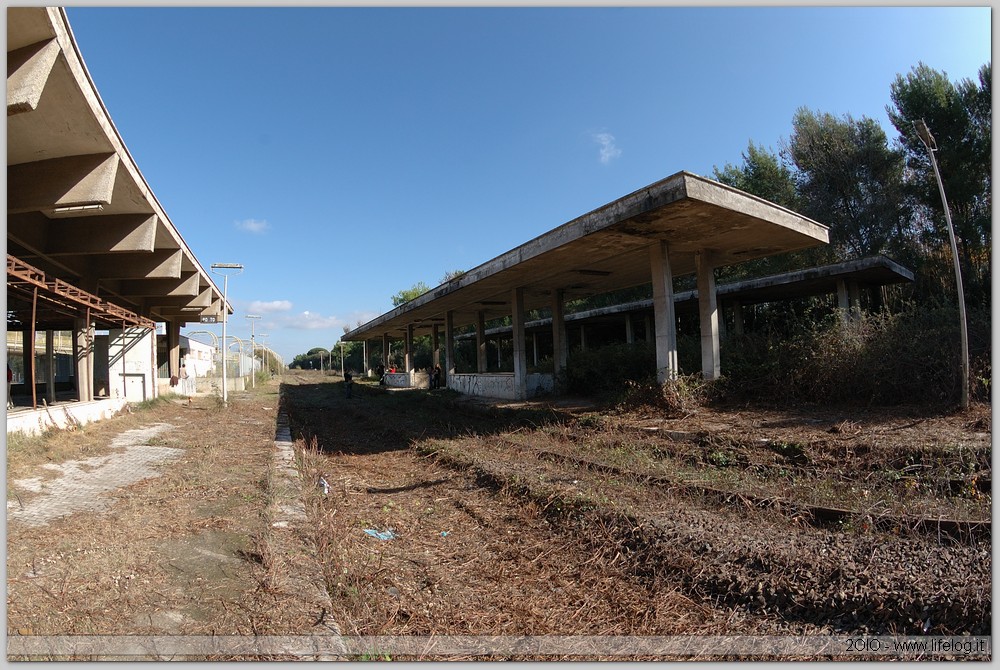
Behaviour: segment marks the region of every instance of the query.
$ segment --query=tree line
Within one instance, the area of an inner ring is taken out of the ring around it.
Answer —
[[[724,279],[740,279],[821,264],[883,254],[915,271],[914,297],[921,300],[949,300],[955,296],[948,231],[938,185],[925,147],[912,123],[923,118],[935,137],[938,148],[936,155],[953,220],[968,301],[987,308],[990,302],[991,232],[991,63],[981,66],[977,80],[950,81],[947,74],[920,63],[905,75],[897,75],[891,85],[886,112],[897,134],[891,141],[877,121],[863,116],[859,119],[800,108],[793,117],[791,137],[780,141],[777,154],[751,141],[739,166],[728,164],[713,171],[716,180],[761,197],[830,226],[829,246],[759,260],[725,269]]]

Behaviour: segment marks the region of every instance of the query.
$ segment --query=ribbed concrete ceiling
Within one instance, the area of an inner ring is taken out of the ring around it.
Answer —
[[[61,8],[11,7],[7,9],[7,143],[8,159],[7,252],[47,274],[141,315],[158,321],[197,322],[201,315],[222,315],[222,296],[209,273],[200,264],[154,196],[124,144],[96,91]],[[24,306],[8,295],[15,311]]]

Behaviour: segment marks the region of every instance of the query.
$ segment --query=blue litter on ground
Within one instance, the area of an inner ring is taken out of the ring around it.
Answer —
[[[364,532],[368,535],[374,538],[385,541],[394,539],[397,537],[391,528],[384,531],[378,531],[375,529],[364,529]]]

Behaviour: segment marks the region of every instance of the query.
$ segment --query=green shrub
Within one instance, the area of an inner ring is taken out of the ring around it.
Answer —
[[[959,346],[957,310],[949,307],[919,308],[911,305],[899,313],[864,314],[858,321],[843,324],[834,316],[819,322],[803,319],[788,336],[754,333],[731,339],[723,346],[722,370],[728,381],[729,392],[735,396],[779,399],[794,398],[818,402],[843,402],[873,405],[888,405],[915,402],[948,402],[957,400],[960,391]],[[990,372],[989,315],[978,311],[969,315],[972,393],[974,398],[989,401]]]
[[[657,382],[654,343],[618,344],[571,352],[559,380],[566,392],[629,406],[654,406],[672,411],[714,399],[827,402],[869,405],[956,402],[960,394],[959,343],[957,309],[951,306],[917,306],[910,303],[897,312],[865,313],[856,321],[843,324],[837,314],[808,309],[802,313],[782,312],[779,324],[727,338],[721,345],[721,378],[707,385],[698,373],[682,375],[672,384],[661,385]],[[989,402],[991,389],[991,329],[989,309],[970,310],[968,318],[970,349],[970,392],[973,399]],[[689,333],[678,337],[678,356],[682,372],[700,369],[700,337]]]
[[[629,380],[637,382],[648,381],[651,377],[655,382],[655,350],[652,343],[636,343],[632,345],[624,344],[617,344],[591,349],[574,349],[568,356],[562,380],[567,392],[611,401],[619,399],[625,391],[625,382]]]

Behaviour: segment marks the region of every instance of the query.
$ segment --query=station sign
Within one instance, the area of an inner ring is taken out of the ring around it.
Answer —
[[[200,323],[210,324],[214,324],[218,323],[217,316],[213,315],[210,316],[206,315],[201,315],[200,318]]]

